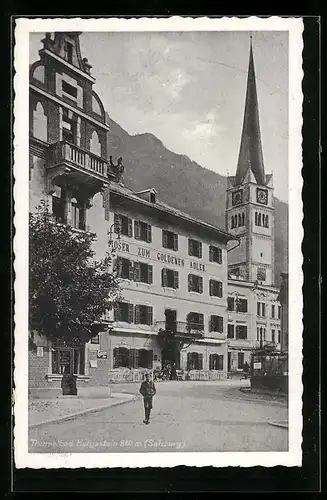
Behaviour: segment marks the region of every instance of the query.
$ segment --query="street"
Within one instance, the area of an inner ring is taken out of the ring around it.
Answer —
[[[33,453],[114,452],[164,452],[179,451],[186,452],[195,451],[210,452],[273,451],[288,451],[288,430],[270,425],[269,421],[287,420],[287,406],[283,402],[266,399],[251,400],[247,395],[240,392],[238,387],[227,382],[219,384],[204,382],[169,382],[157,383],[157,394],[154,398],[154,402],[150,425],[146,425],[142,422],[144,417],[142,400],[140,396],[134,401],[62,422],[47,424],[29,430],[29,452]],[[117,391],[137,394],[139,384],[117,384]]]

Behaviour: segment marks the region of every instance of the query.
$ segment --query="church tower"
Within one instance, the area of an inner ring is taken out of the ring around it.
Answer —
[[[270,285],[274,284],[275,277],[274,272],[274,210],[273,181],[272,174],[265,174],[264,162],[262,149],[259,116],[259,111],[252,44],[251,40],[244,116],[242,133],[236,175],[228,178],[227,185],[226,218],[226,229],[232,234],[240,238],[240,245],[229,252],[228,271],[230,276],[234,276],[249,281]]]

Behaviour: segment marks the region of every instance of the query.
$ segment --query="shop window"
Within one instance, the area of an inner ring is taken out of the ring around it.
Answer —
[[[149,243],[151,243],[152,239],[151,225],[147,224],[147,223],[139,221],[134,221],[134,235],[135,239],[148,242]]]
[[[134,308],[133,304],[125,302],[119,302],[115,304],[114,309],[114,320],[117,321],[125,322],[129,323],[133,323],[134,315]]]
[[[125,236],[132,237],[132,219],[129,218],[123,215],[115,213],[114,216],[114,225],[115,223],[114,229],[115,233],[121,232],[119,233]]]
[[[136,305],[135,308],[135,323],[137,324],[152,325],[153,323],[153,309],[151,306],[141,305]]]
[[[166,287],[176,289],[179,287],[179,275],[178,271],[173,270],[164,268],[163,270],[162,268],[162,287]]]
[[[210,319],[209,330],[211,332],[217,332],[222,333],[223,331],[223,317],[215,315],[211,315]]]
[[[178,235],[175,233],[170,231],[164,230],[162,230],[162,246],[165,248],[170,249],[176,251],[178,250]]]
[[[227,338],[229,338],[234,339],[235,327],[233,324],[228,324]]]
[[[52,348],[52,374],[84,374],[84,370],[85,356],[84,347],[79,348]]]
[[[224,357],[223,355],[215,354],[210,354],[209,357],[209,370],[215,370],[222,371],[223,369],[223,361]]]
[[[203,368],[203,354],[202,354],[195,352],[191,352],[187,353],[187,369],[188,371],[193,370],[202,370]]]
[[[203,292],[203,278],[200,276],[189,274],[188,277],[188,291],[196,292],[202,294]]]
[[[199,241],[193,239],[189,239],[188,242],[188,255],[200,258],[202,258],[202,243]]]

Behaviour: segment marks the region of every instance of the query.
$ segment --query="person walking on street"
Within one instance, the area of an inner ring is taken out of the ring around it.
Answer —
[[[145,414],[145,419],[142,421],[146,424],[149,423],[151,411],[153,406],[153,397],[156,393],[156,390],[154,382],[150,379],[150,374],[146,372],[145,377],[145,381],[143,381],[140,387],[139,392],[141,393],[143,397]]]

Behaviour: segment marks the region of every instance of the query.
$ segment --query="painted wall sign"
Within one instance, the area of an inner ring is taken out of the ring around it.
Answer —
[[[206,271],[205,266],[206,265],[197,262],[191,261],[190,262],[190,268],[198,271],[202,271],[204,272]]]
[[[115,240],[113,241],[109,241],[109,246],[113,248],[115,250],[121,251],[129,253],[130,251],[130,245],[124,242]]]
[[[97,360],[90,360],[90,367],[93,368],[97,368]]]
[[[37,357],[43,357],[44,353],[44,351],[43,347],[37,347]]]
[[[157,260],[170,264],[176,264],[174,265],[184,266],[184,259],[179,258],[171,255],[159,252],[157,254]]]
[[[107,359],[107,352],[103,351],[98,351],[97,354],[97,358],[103,359]]]
[[[137,255],[144,257],[146,257],[150,258],[150,251],[151,250],[140,247],[138,247],[137,250]]]

